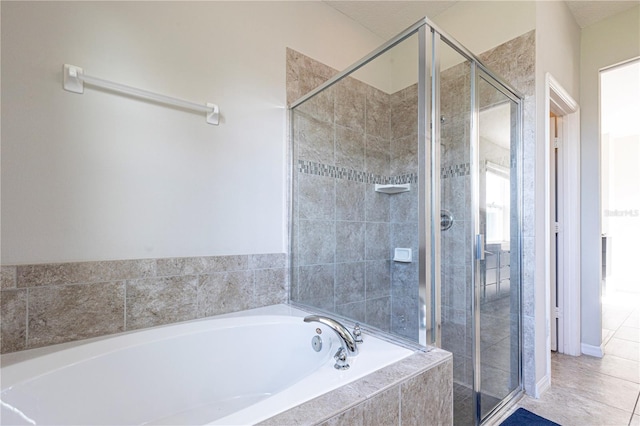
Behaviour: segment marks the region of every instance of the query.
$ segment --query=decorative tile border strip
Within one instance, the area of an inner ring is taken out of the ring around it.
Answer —
[[[308,161],[298,160],[298,172],[306,174],[350,180],[356,182],[372,184],[394,184],[417,183],[418,179],[417,173],[409,173],[401,175],[389,177],[325,164]],[[470,163],[464,163],[462,164],[454,165],[441,168],[441,178],[446,179],[446,178],[466,176],[470,175]]]
[[[441,168],[441,178],[446,179],[444,178],[457,177],[466,176],[470,175],[470,163],[464,163],[462,164],[454,165]]]
[[[335,166],[308,161],[298,160],[298,171],[301,173],[335,178],[340,179],[344,179],[356,182],[372,184],[394,184],[417,183],[417,173],[409,173],[401,175],[389,177]]]

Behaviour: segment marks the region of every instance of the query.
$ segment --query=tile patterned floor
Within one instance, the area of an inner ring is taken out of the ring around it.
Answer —
[[[602,359],[586,356],[574,357],[552,353],[552,386],[539,400],[525,395],[511,411],[521,407],[565,426],[599,426],[603,425],[624,426],[632,425],[640,426],[640,323],[640,295],[618,294],[603,299],[603,341],[605,345],[605,355]]]

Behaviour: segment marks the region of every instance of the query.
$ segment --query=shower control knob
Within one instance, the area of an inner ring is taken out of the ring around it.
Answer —
[[[441,210],[441,231],[445,231],[451,228],[453,225],[454,220],[452,215],[449,211],[445,210]]]

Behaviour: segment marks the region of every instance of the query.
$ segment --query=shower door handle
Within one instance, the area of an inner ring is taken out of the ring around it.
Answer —
[[[486,260],[485,259],[485,236],[482,234],[477,234],[476,237],[476,259],[480,261]]]

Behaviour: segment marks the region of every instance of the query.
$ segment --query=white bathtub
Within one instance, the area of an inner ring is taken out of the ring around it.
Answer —
[[[333,355],[339,345],[334,332],[319,323],[303,323],[302,318],[307,314],[283,304],[242,313],[154,328],[79,344],[1,367],[1,424],[118,425],[127,424],[253,424],[357,379],[410,355],[413,351],[366,335],[358,356],[350,359],[351,368],[342,372],[334,368]],[[313,350],[311,340],[316,334],[316,328],[322,329],[323,348],[319,353]],[[2,358],[5,365],[17,356],[12,354]]]

